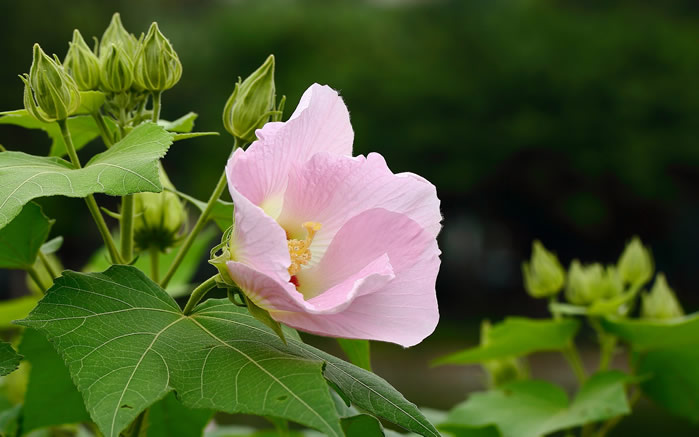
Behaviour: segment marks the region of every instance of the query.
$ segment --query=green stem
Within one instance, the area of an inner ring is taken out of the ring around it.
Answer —
[[[207,221],[210,213],[224,190],[226,186],[226,175],[225,169],[208,201],[206,206],[199,217],[193,228],[178,251],[176,256],[169,268],[160,285],[165,289],[167,285],[172,278],[187,252],[193,244],[196,237],[203,228]]]
[[[585,370],[581,359],[575,344],[571,341],[569,345],[564,349],[563,348],[562,353],[568,362],[576,377],[580,386],[582,386],[587,379],[587,375]]]
[[[157,123],[159,119],[160,115],[161,107],[161,101],[162,91],[156,91],[152,93],[153,101],[153,106],[152,121],[153,123]]]
[[[122,261],[108,227],[92,194],[88,194],[85,198],[86,203],[102,237],[106,247],[114,264],[120,264]],[[66,146],[66,149],[71,161],[76,168],[82,168],[74,146],[70,132],[67,126],[66,120],[57,120]]]
[[[159,256],[160,252],[157,246],[154,245],[150,247],[149,252],[150,259],[151,279],[155,282],[159,282]]]
[[[104,143],[107,148],[111,147],[113,144],[113,140],[106,124],[102,115],[99,111],[97,111],[92,113],[92,116],[95,121],[98,128],[100,132],[101,137]]]
[[[32,278],[35,283],[44,294],[47,292],[48,288],[42,282],[40,277],[38,273],[34,268],[34,266],[30,267],[26,270],[30,277]]]
[[[597,317],[591,317],[589,320],[590,324],[596,332],[597,334],[600,345],[600,352],[599,371],[603,371],[609,368],[617,342],[616,336],[608,334],[603,328]]]
[[[216,286],[216,278],[220,275],[216,274],[208,279],[197,287],[192,293],[183,311],[183,315],[188,315],[201,300],[205,294]]]
[[[38,254],[39,258],[49,274],[50,274],[52,279],[56,279],[59,275],[57,271],[56,271],[46,255],[40,250],[39,250]]]
[[[134,196],[131,194],[122,196],[122,204],[120,225],[121,245],[121,255],[124,261],[128,263],[132,260],[133,256],[134,230],[133,224],[134,212]]]

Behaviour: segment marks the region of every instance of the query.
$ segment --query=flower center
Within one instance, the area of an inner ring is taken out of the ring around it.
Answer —
[[[293,283],[293,278],[301,269],[305,265],[311,260],[311,255],[310,246],[317,231],[321,230],[321,224],[316,222],[303,222],[302,227],[306,229],[307,235],[304,240],[292,239],[288,239],[288,247],[291,260],[291,264],[288,271],[292,278]]]

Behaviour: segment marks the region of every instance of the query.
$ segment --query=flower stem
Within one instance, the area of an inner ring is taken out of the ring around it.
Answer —
[[[580,386],[582,386],[587,379],[587,375],[583,365],[579,354],[577,348],[573,342],[571,341],[569,345],[564,349],[563,348],[562,353],[568,362],[576,377]]]
[[[133,257],[134,227],[133,229],[134,207],[134,196],[130,194],[128,195],[122,196],[122,204],[120,225],[121,245],[121,256],[126,263],[129,263]]]
[[[220,178],[205,207],[191,231],[180,248],[161,283],[160,282],[161,287],[165,288],[169,282],[192,245],[197,235],[203,228],[215,204],[218,200],[226,186],[226,175],[225,169]]]
[[[86,203],[91,214],[96,224],[111,257],[112,263],[117,264],[123,263],[113,239],[106,224],[95,199],[92,194],[88,194],[85,198]],[[70,132],[67,126],[66,120],[57,120],[71,161],[76,168],[82,168],[74,146]]]
[[[159,282],[159,256],[160,252],[157,246],[153,245],[149,249],[150,263],[151,275],[151,279],[155,282]]]
[[[216,274],[208,279],[197,287],[192,293],[183,311],[183,315],[188,315],[201,300],[205,294],[216,286],[216,278],[220,275]]]
[[[99,110],[92,113],[92,116],[95,121],[98,128],[100,132],[101,137],[107,149],[113,145],[113,141],[111,135],[102,115]]]
[[[34,268],[34,266],[30,267],[26,270],[29,275],[38,287],[44,294],[46,293],[48,289],[42,281],[38,273]]]
[[[58,277],[59,275],[58,273],[51,264],[47,256],[40,250],[39,249],[38,255],[42,263],[50,275],[52,279],[52,280]]]
[[[161,101],[162,91],[157,91],[152,93],[153,101],[153,106],[152,121],[153,123],[157,123],[159,119],[160,115],[161,107]]]

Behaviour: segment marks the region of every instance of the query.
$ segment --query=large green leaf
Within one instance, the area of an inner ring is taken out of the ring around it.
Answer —
[[[606,330],[620,337],[631,345],[634,353],[634,364],[636,373],[641,377],[641,388],[646,395],[675,414],[688,418],[695,422],[699,422],[699,372],[695,371],[699,368],[699,312],[685,317],[664,321],[642,320],[604,320],[603,325]]]
[[[6,375],[12,372],[17,369],[22,358],[12,347],[9,343],[0,342],[0,376]]]
[[[194,127],[198,114],[193,112],[189,112],[183,116],[173,121],[162,120],[158,120],[158,125],[169,131],[173,132],[182,133],[188,133],[192,131]]]
[[[14,125],[30,129],[39,129],[45,131],[52,140],[50,151],[50,156],[63,156],[67,154],[64,141],[59,127],[56,122],[46,123],[39,121],[30,115],[25,109],[0,113],[0,124]],[[87,115],[79,115],[81,116],[70,117],[67,122],[75,148],[79,150],[91,141],[99,136],[100,132],[93,118]],[[111,128],[114,126],[110,119],[105,119]]]
[[[167,132],[155,124],[147,123],[136,127],[129,135],[106,151],[94,156],[83,169],[76,169],[67,161],[54,157],[40,157],[18,152],[0,152],[0,180],[4,181],[0,187],[0,228],[6,226],[21,210],[22,206],[34,198],[55,195],[62,195],[72,197],[84,197],[92,193],[103,193],[118,196],[145,191],[160,192],[162,188],[159,178],[158,161],[166,152],[172,142],[173,134]]]
[[[538,351],[553,350],[559,350],[565,348],[574,337],[579,327],[579,321],[572,319],[550,320],[535,320],[517,317],[510,317],[492,327],[488,335],[488,340],[487,344],[455,353],[435,360],[434,364],[438,365],[445,364],[464,364],[477,363],[488,360],[499,359],[524,355]]]
[[[151,406],[148,413],[147,422],[147,437],[194,437],[202,435],[205,427],[215,413],[211,410],[187,408],[178,401],[174,393],[171,392],[162,399]]]
[[[32,267],[37,257],[39,250],[48,237],[53,221],[44,215],[40,206],[30,201],[21,211],[6,227],[0,229],[0,268],[11,269],[21,269],[26,270]]]
[[[569,403],[566,393],[561,388],[546,381],[532,380],[514,382],[496,390],[474,394],[465,402],[455,407],[450,413],[445,423],[440,425],[440,429],[463,435],[460,431],[492,425],[497,426],[503,437],[539,437],[556,431],[604,420],[631,412],[625,393],[625,386],[628,376],[620,372],[610,371],[593,375],[583,386],[573,401]]]
[[[73,383],[67,368],[63,361],[51,345],[40,332],[32,329],[25,329],[19,350],[31,364],[30,375],[25,398],[22,419],[23,430],[28,431],[49,426],[81,422],[91,420],[85,409],[82,397]]]
[[[33,312],[19,324],[35,327],[45,333],[64,357],[83,396],[93,419],[108,436],[115,436],[143,409],[174,389],[185,406],[286,418],[320,430],[330,435],[342,435],[338,416],[321,371],[358,406],[422,435],[439,436],[434,428],[416,408],[386,382],[375,375],[289,337],[286,345],[269,329],[226,299],[207,300],[189,316],[184,316],[171,297],[136,268],[129,266],[114,266],[102,274],[64,273]]]
[[[335,436],[342,435],[338,417],[322,376],[322,363],[289,354],[266,342],[264,336],[256,327],[241,323],[235,313],[227,313],[236,324],[230,325],[211,319],[184,316],[174,300],[136,268],[128,266],[114,266],[102,274],[65,273],[32,313],[21,324],[42,330],[62,354],[93,418],[106,437],[115,437],[142,411],[173,389],[177,390],[183,403],[189,407],[274,416],[296,421]]]

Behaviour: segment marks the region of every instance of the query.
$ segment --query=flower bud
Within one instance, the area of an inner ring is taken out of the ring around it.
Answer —
[[[76,28],[73,34],[73,39],[64,61],[65,70],[73,77],[80,91],[85,91],[96,90],[99,84],[100,76],[100,67],[98,58],[87,45],[80,33]]]
[[[664,274],[659,273],[650,292],[642,294],[642,300],[641,317],[651,319],[669,319],[683,316],[684,312],[672,289],[668,285]]]
[[[638,237],[634,237],[627,245],[618,262],[617,265],[620,276],[625,283],[641,285],[649,281],[653,274],[654,269],[653,260],[650,251],[643,245]]]
[[[565,292],[566,297],[569,302],[576,305],[587,305],[592,303],[601,297],[604,292],[604,281],[605,273],[603,267],[599,264],[585,265],[584,267],[578,260],[574,260],[571,264],[568,273],[568,279]]]
[[[600,289],[599,294],[599,298],[604,299],[610,299],[618,296],[622,294],[624,290],[624,284],[615,266],[607,266],[603,273],[599,287]]]
[[[488,377],[488,384],[489,388],[495,388],[503,385],[507,383],[528,378],[528,371],[522,360],[515,357],[500,359],[483,361],[481,364]],[[485,320],[481,325],[481,346],[485,346],[490,342],[489,335],[491,328],[489,321]]]
[[[186,219],[186,213],[184,207],[176,194],[164,188],[175,189],[161,166],[160,171],[160,180],[164,190],[159,193],[142,192],[134,195],[134,239],[137,249],[142,251],[154,246],[163,252],[176,244],[180,237],[179,232]]]
[[[33,61],[28,75],[20,76],[25,84],[24,97],[24,104],[27,111],[38,120],[44,122],[52,122],[58,120],[63,120],[78,110],[80,103],[80,95],[77,85],[71,76],[67,74],[57,59],[52,59],[43,52],[39,45],[35,44],[33,50]]]
[[[120,46],[115,45],[111,45],[111,49],[108,53],[102,60],[100,81],[103,88],[108,91],[115,93],[120,93],[129,90],[133,82],[133,65],[131,60]]]
[[[112,18],[110,23],[103,35],[99,45],[99,57],[102,59],[110,54],[112,45],[122,48],[132,62],[139,48],[139,43],[135,36],[127,31],[122,24],[119,13],[115,13]]]
[[[168,40],[160,31],[155,21],[151,26],[138,52],[135,62],[135,81],[142,88],[149,91],[156,92],[163,91],[172,88],[180,79],[182,72],[182,65],[177,54]]]
[[[225,128],[231,135],[244,141],[250,142],[255,140],[255,130],[260,128],[267,122],[274,111],[275,101],[275,94],[274,71],[275,63],[274,56],[270,55],[263,65],[242,82],[238,81],[232,94],[225,105],[223,115],[223,123]]]
[[[525,287],[527,291],[532,297],[539,298],[551,297],[558,293],[563,287],[565,280],[565,273],[555,254],[550,252],[538,241],[534,241],[533,245],[532,254],[530,262],[524,262],[522,266]]]

